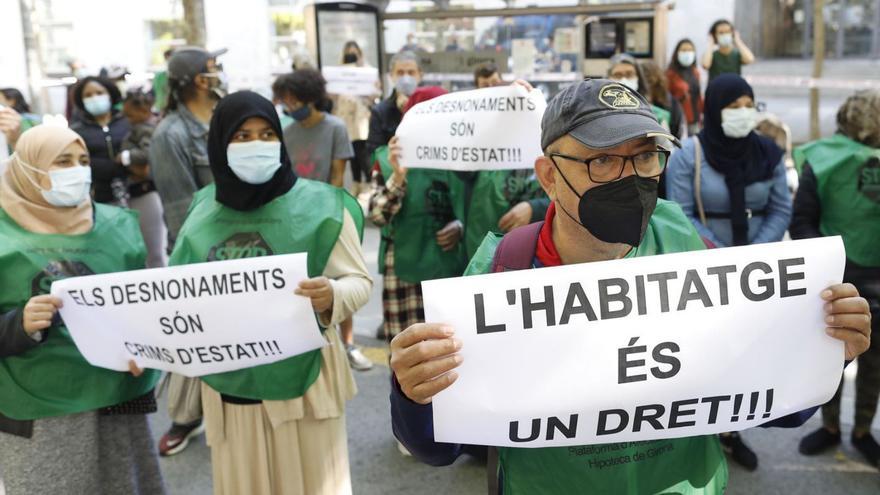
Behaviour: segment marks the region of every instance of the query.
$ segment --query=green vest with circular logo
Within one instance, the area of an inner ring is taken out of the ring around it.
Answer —
[[[799,169],[805,162],[809,163],[817,181],[817,191],[821,204],[820,231],[825,236],[841,235],[845,246],[847,258],[862,266],[871,267],[880,267],[880,150],[866,146],[840,134],[813,142],[795,149],[793,155]]]
[[[467,214],[464,233],[464,241],[467,258],[472,257],[483,239],[488,232],[498,230],[498,223],[502,216],[518,203],[544,196],[544,192],[539,183],[534,176],[534,170],[529,169],[521,170],[486,170],[478,172],[470,198]]]
[[[717,436],[709,435],[674,439],[567,447],[535,448],[499,448],[499,468],[503,478],[503,494],[508,495],[543,494],[554,495],[583,493],[636,495],[655,494],[723,495],[728,479],[728,470]],[[642,243],[627,254],[626,258],[700,250],[706,248],[694,227],[676,204],[659,199]],[[483,242],[467,270],[468,275],[488,272],[494,252],[501,238],[490,233]]]
[[[304,252],[308,253],[307,269],[309,277],[316,277],[322,274],[342,229],[344,211],[348,211],[362,233],[363,215],[357,201],[341,189],[319,182],[299,178],[289,192],[254,210],[240,211],[223,206],[215,200],[215,185],[210,185],[197,192],[170,259],[170,264],[175,265]],[[223,394],[258,400],[286,400],[302,396],[318,377],[322,360],[320,350],[314,350],[278,362],[200,377],[213,389]],[[250,329],[242,328],[245,334]]]
[[[400,209],[383,229],[379,252],[379,272],[385,274],[385,256],[389,241],[393,243],[394,274],[407,283],[417,283],[427,280],[449,277],[460,276],[466,265],[467,261],[462,241],[449,251],[443,251],[436,241],[436,233],[453,220],[463,218],[464,187],[460,179],[451,171],[428,169],[410,169],[406,178],[406,193]],[[383,175],[386,179],[391,177],[393,170],[388,159],[388,147],[378,148],[374,155],[374,160],[378,161]]]
[[[81,235],[38,234],[25,231],[7,214],[0,209],[0,313],[23,308],[31,297],[49,293],[53,280],[72,277],[143,269],[146,253],[135,212],[100,204],[94,204],[94,228]],[[143,395],[153,389],[160,375],[158,371],[148,370],[140,377],[90,365],[76,347],[66,327],[62,322],[49,328],[40,344],[19,355],[0,358],[0,413],[15,420],[30,420],[89,411],[120,404]]]

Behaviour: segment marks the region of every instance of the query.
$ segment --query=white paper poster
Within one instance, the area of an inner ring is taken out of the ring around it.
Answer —
[[[353,11],[332,11],[320,10],[317,15],[320,57],[321,65],[337,65],[342,62],[344,44],[349,41],[355,41],[363,52],[366,63],[374,67],[378,67],[379,63],[377,16],[375,12]]]
[[[4,173],[6,168],[8,165],[9,154],[8,145],[5,134],[0,131],[0,177]]]
[[[828,401],[837,389],[844,361],[843,343],[826,335],[821,290],[841,281],[845,259],[843,243],[839,237],[826,238],[600,262],[423,282],[426,321],[450,324],[463,344],[458,381],[433,399],[434,437],[439,442],[524,447],[590,445],[694,436],[747,429]]]
[[[321,70],[324,77],[327,82],[326,90],[328,94],[346,95],[355,96],[371,96],[378,95],[381,91],[379,84],[379,73],[377,69],[372,67],[340,66],[324,66]]]
[[[139,367],[165,370],[189,376],[201,376],[271,363],[324,346],[326,342],[320,333],[309,298],[293,294],[298,283],[307,278],[306,253],[300,253],[69,278],[53,282],[51,294],[62,299],[61,316],[80,352],[93,365],[119,371],[128,370],[128,360],[134,360]]]
[[[506,86],[451,93],[417,104],[406,113],[396,132],[402,147],[402,165],[411,168],[427,168],[465,171],[476,170],[533,169],[535,159],[542,154],[540,145],[541,121],[546,104],[543,94],[537,90],[529,91],[518,85]]]

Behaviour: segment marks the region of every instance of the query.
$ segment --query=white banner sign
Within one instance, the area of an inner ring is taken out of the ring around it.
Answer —
[[[9,154],[8,145],[5,134],[0,131],[0,177],[4,173],[6,168],[8,165]]]
[[[406,113],[396,132],[402,147],[402,163],[405,167],[444,169],[464,171],[474,170],[527,169],[533,167],[535,159],[542,154],[540,145],[541,121],[546,104],[543,94],[537,90],[529,91],[518,85],[499,87],[451,93],[417,104]]]
[[[51,293],[63,300],[61,315],[79,351],[93,365],[120,371],[128,370],[128,360],[134,360],[139,367],[165,370],[192,377],[240,369],[274,362],[324,346],[326,342],[320,333],[309,298],[293,294],[299,282],[307,278],[306,253],[299,253],[80,277],[53,282]]]
[[[379,74],[377,68],[367,67],[343,66],[326,66],[322,68],[322,74],[327,82],[326,89],[327,93],[331,94],[357,96],[371,96],[378,95],[381,91],[379,84]]]
[[[463,345],[458,381],[433,399],[434,437],[440,442],[523,447],[568,446],[673,438],[743,430],[828,401],[838,386],[844,360],[843,343],[826,335],[821,290],[841,281],[845,258],[842,239],[837,237],[591,263],[423,282],[426,321],[451,324]]]

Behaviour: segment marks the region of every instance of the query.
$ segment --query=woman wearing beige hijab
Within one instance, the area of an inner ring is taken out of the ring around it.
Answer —
[[[143,268],[145,249],[135,213],[118,208],[92,203],[89,195],[90,179],[89,157],[81,137],[66,128],[42,125],[23,133],[0,181],[0,470],[7,495],[39,493],[165,493],[146,414],[156,409],[152,391],[158,375],[153,371],[138,376],[90,366],[75,346],[58,313],[60,300],[47,294],[54,279]]]

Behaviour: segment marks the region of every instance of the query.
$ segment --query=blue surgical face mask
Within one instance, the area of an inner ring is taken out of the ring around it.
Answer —
[[[99,94],[83,99],[83,105],[85,109],[90,115],[95,116],[103,115],[109,112],[111,108],[111,100],[109,95],[105,93],[106,94]]]
[[[395,87],[398,92],[406,96],[411,96],[416,89],[418,85],[418,81],[414,76],[408,75],[401,75],[395,83]]]
[[[722,46],[729,47],[733,45],[734,41],[733,35],[730,33],[726,33],[717,36],[718,44]]]
[[[281,166],[281,141],[265,141],[255,140],[241,143],[230,143],[227,148],[227,159],[229,167],[240,180],[250,184],[262,184],[269,181]]]
[[[58,207],[74,207],[80,205],[88,199],[91,182],[91,169],[87,166],[74,166],[45,172],[25,162],[18,156],[15,161],[23,167],[37,173],[50,176],[51,189],[47,190],[42,188],[29,174],[25,174],[34,186],[41,191],[42,196],[50,205]]]
[[[303,105],[303,106],[293,111],[287,111],[286,114],[293,119],[298,122],[305,120],[311,116],[311,108],[307,105]]]

